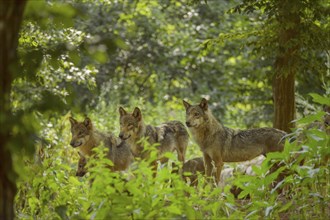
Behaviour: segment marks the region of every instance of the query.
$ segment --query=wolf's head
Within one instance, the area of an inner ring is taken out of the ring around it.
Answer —
[[[186,125],[191,128],[193,127],[197,128],[198,127],[202,124],[208,120],[208,103],[206,99],[204,97],[199,104],[195,105],[192,105],[187,102],[183,100],[183,105],[185,106],[186,112]]]
[[[136,106],[132,114],[128,113],[124,110],[125,109],[121,107],[119,108],[120,118],[120,132],[119,136],[122,140],[126,140],[133,136],[133,137],[136,136],[142,123],[142,115],[141,110],[137,107]]]
[[[83,122],[79,122],[72,117],[69,118],[71,125],[71,130],[72,138],[70,144],[71,146],[75,148],[76,147],[84,146],[87,141],[89,140],[90,136],[93,131],[93,126],[91,121],[87,116]]]
[[[87,162],[87,161],[84,155],[82,154],[78,151],[78,153],[80,157],[79,161],[78,162],[78,166],[76,174],[76,176],[82,177],[83,176],[87,173],[87,170],[85,166],[86,166]]]

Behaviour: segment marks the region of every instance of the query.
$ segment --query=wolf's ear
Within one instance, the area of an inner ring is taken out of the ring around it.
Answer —
[[[208,101],[204,98],[203,97],[199,105],[204,111],[207,111],[208,109]]]
[[[69,120],[72,126],[78,123],[73,117],[69,117]]]
[[[123,107],[119,107],[119,112],[121,117],[127,114],[127,113]]]
[[[190,104],[184,100],[182,100],[183,102],[183,104],[186,110],[190,107],[191,107],[191,104]]]
[[[90,118],[86,117],[83,123],[88,129],[92,129],[92,123]]]
[[[137,107],[135,107],[135,108],[132,115],[134,115],[132,116],[139,120],[143,119],[142,118],[142,115],[141,110]]]

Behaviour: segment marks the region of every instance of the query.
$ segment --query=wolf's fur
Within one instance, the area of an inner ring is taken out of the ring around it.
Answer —
[[[126,112],[121,106],[119,109],[120,117],[120,132],[119,136],[122,140],[126,140],[129,144],[134,155],[143,159],[147,157],[148,153],[143,152],[144,148],[142,144],[138,143],[142,138],[147,138],[147,140],[151,145],[156,143],[160,144],[157,147],[159,159],[162,159],[162,162],[166,161],[166,159],[160,156],[165,152],[171,152],[175,150],[177,151],[179,161],[184,162],[187,145],[188,143],[189,135],[183,123],[176,121],[170,121],[162,124],[158,126],[145,125],[140,109],[136,107],[132,114]]]
[[[82,177],[83,176],[87,173],[86,164],[87,164],[87,160],[85,156],[78,151],[80,157],[78,161],[78,165],[76,173],[76,176]]]
[[[259,128],[240,131],[225,127],[214,117],[208,107],[207,100],[203,98],[200,104],[192,105],[183,100],[183,103],[186,109],[186,124],[189,128],[195,141],[196,141],[202,151],[205,165],[205,172],[207,176],[211,176],[213,167],[212,163],[213,161],[216,168],[215,176],[217,184],[219,184],[221,172],[224,162],[238,162],[250,160],[262,154],[264,155],[269,152],[282,151],[284,147],[282,139],[286,133],[277,129],[271,128]]]
[[[133,156],[130,149],[129,145],[125,142],[116,137],[111,133],[102,133],[94,129],[92,122],[89,118],[85,118],[84,122],[79,122],[70,116],[72,139],[70,145],[75,148],[78,147],[80,152],[81,152],[81,156],[92,156],[93,154],[92,149],[102,144],[109,149],[107,157],[112,161],[114,165],[111,169],[112,171],[126,170],[133,161]]]
[[[204,161],[202,157],[198,157],[189,160],[184,163],[182,169],[183,178],[187,181],[188,177],[190,180],[190,185],[195,186],[197,186],[198,182],[198,176],[197,174],[198,172],[204,175],[205,173]],[[185,173],[188,173],[189,171],[190,175],[186,175]]]

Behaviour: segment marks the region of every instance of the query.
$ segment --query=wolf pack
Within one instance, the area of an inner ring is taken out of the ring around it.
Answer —
[[[179,173],[185,180],[189,177],[190,183],[195,185],[197,182],[197,174],[198,172],[210,179],[217,185],[220,183],[221,173],[226,162],[240,162],[249,161],[261,155],[266,156],[271,152],[279,152],[283,151],[286,137],[286,132],[270,127],[248,129],[246,130],[237,130],[224,126],[212,113],[207,100],[203,97],[199,104],[191,104],[183,99],[183,104],[186,114],[186,119],[185,124],[179,121],[168,121],[158,125],[152,125],[148,124],[144,121],[142,111],[136,106],[132,112],[127,112],[123,107],[119,107],[119,112],[120,132],[118,136],[110,132],[105,133],[98,130],[94,125],[91,119],[87,117],[82,121],[78,121],[72,117],[69,118],[71,125],[71,130],[72,138],[70,144],[73,148],[78,148],[78,152],[80,156],[76,176],[84,176],[88,171],[86,165],[89,158],[95,154],[94,148],[102,145],[108,148],[107,157],[113,162],[113,166],[109,167],[110,171],[114,172],[127,170],[137,158],[144,160],[150,156],[150,151],[145,148],[145,142],[141,141],[143,139],[147,141],[149,145],[154,145],[157,153],[156,158],[151,165],[155,176],[157,175],[157,165],[166,163],[168,159],[165,155],[166,152],[176,152],[178,161],[182,163]],[[186,160],[185,156],[189,141],[190,135],[198,146],[203,156]],[[321,129],[323,129],[330,136],[330,107],[324,107],[326,114],[322,123],[317,125]],[[188,176],[184,176],[189,172]]]

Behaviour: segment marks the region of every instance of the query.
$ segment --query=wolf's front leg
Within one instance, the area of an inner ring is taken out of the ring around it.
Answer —
[[[212,160],[210,156],[208,154],[204,153],[203,155],[204,161],[205,173],[207,177],[210,177],[212,173],[213,166],[212,164]]]
[[[220,181],[221,173],[224,163],[223,164],[222,160],[217,160],[219,161],[215,161],[216,173],[215,177],[216,183],[217,187]]]

